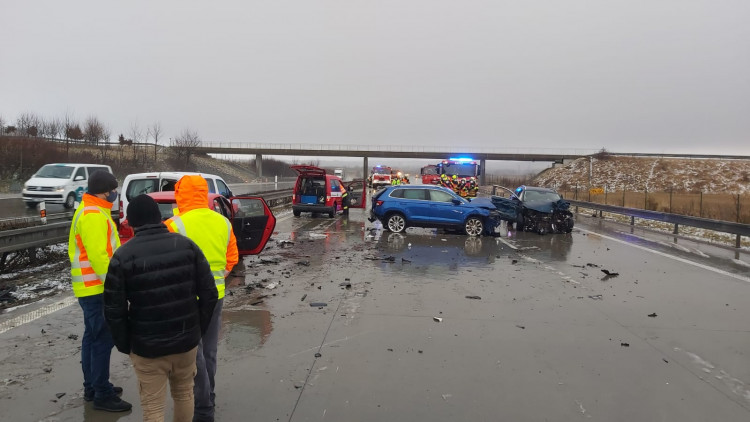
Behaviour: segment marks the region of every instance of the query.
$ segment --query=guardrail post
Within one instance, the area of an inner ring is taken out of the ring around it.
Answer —
[[[631,219],[630,224],[632,226],[634,226],[635,217],[633,216],[631,216],[630,221]]]
[[[739,250],[741,246],[741,235],[739,234],[736,235],[736,239],[735,248]]]
[[[46,225],[47,223],[47,219],[46,206],[45,202],[40,202],[39,205],[39,211],[42,225]]]
[[[675,235],[679,233],[679,228],[678,230],[679,224],[675,223],[674,226],[673,234],[675,234]]]

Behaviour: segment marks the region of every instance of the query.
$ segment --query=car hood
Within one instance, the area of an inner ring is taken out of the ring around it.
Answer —
[[[70,180],[65,178],[44,178],[32,177],[25,183],[30,186],[51,187],[55,187],[59,186],[64,185],[70,182]]]
[[[479,197],[475,198],[472,198],[469,203],[468,205],[473,207],[482,208],[490,210],[496,210],[496,207],[489,198]]]
[[[561,211],[565,211],[569,209],[570,203],[561,199],[557,201],[527,201],[523,203],[523,206],[527,208],[538,212],[547,213],[551,213],[557,210]]]

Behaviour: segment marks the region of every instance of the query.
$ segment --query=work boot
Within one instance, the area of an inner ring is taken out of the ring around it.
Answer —
[[[123,400],[116,396],[114,396],[100,401],[94,400],[93,408],[97,410],[101,410],[111,412],[122,412],[131,410],[132,406],[129,402]]]
[[[94,400],[94,391],[92,390],[89,392],[85,392],[84,396],[84,400],[88,402],[90,402]],[[123,390],[121,387],[115,386],[113,388],[114,393],[118,396],[122,395]]]

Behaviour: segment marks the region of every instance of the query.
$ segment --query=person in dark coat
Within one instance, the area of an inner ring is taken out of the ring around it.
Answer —
[[[174,421],[192,422],[194,409],[193,380],[196,373],[196,356],[197,346],[211,319],[218,297],[213,275],[206,259],[198,246],[187,237],[168,231],[162,221],[158,206],[151,196],[140,195],[127,205],[128,221],[135,231],[135,237],[117,250],[111,259],[104,287],[105,318],[110,327],[115,345],[120,352],[130,355],[139,382],[144,421],[163,420],[167,381],[169,381],[174,403]]]

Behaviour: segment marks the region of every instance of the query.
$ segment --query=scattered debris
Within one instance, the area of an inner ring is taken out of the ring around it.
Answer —
[[[41,329],[41,334],[46,334],[46,331],[43,329]]]
[[[395,351],[391,348],[386,349],[390,352],[391,352]]]
[[[263,303],[264,302],[261,298],[261,300],[257,300],[253,302],[250,303],[251,306],[256,306]]]
[[[52,370],[52,368],[50,367],[47,367],[43,368],[43,371],[46,373],[50,373]]]
[[[630,347],[630,344],[626,342],[621,342],[620,346],[621,345],[623,347]]]
[[[669,363],[669,362],[666,358],[662,358],[662,359],[665,363]]]
[[[601,269],[601,271],[605,274],[610,277],[615,277],[619,275],[619,273],[610,271],[606,269]]]
[[[310,262],[305,260],[306,261],[299,261],[298,260],[297,265],[306,266],[310,266]]]
[[[440,322],[444,319],[440,317],[433,317],[433,320],[436,322]]]
[[[307,295],[308,294],[304,294],[301,299],[301,301],[304,301],[306,299]]]
[[[599,294],[595,295],[591,295],[587,296],[591,299],[598,300],[603,300],[603,296],[602,294]]]
[[[423,350],[418,350],[418,353],[423,354]]]
[[[466,296],[465,297],[465,298],[470,299],[481,300],[481,297],[476,295],[468,295]]]
[[[59,399],[66,395],[67,394],[63,392],[61,393],[56,393],[56,398]]]
[[[295,389],[299,389],[302,388],[303,385],[301,384],[295,383],[294,386]]]
[[[271,283],[267,285],[266,284],[265,288],[270,290],[275,289],[278,285],[278,283]]]
[[[295,243],[293,241],[287,240],[283,240],[276,243],[282,248],[286,247],[287,246],[293,246]]]
[[[77,340],[79,336],[76,334],[70,334],[68,337],[68,339],[75,340]]]
[[[521,329],[525,329],[527,327],[520,325],[516,325],[516,327]]]
[[[587,263],[586,266],[588,267],[599,268],[599,265],[591,263]]]
[[[317,358],[320,358],[322,356],[321,353],[318,352],[317,354],[316,352],[314,356]]]
[[[395,256],[387,256],[382,258],[383,261],[395,262]]]
[[[652,317],[653,318],[657,317],[657,314],[655,313],[651,313],[653,314],[649,314],[648,317]]]
[[[449,398],[453,396],[450,394],[444,394],[443,393],[442,398],[447,401],[448,397]]]
[[[347,289],[351,289],[352,285],[351,282],[343,282],[338,285],[341,287],[345,287]]]
[[[310,302],[310,307],[326,307],[327,305],[327,303],[319,302],[312,302],[311,304]]]
[[[408,259],[402,258],[401,257],[401,261],[405,263],[411,263],[412,261]]]
[[[511,262],[512,265],[514,265],[518,263],[518,260],[517,259],[513,259]]]
[[[265,264],[276,264],[280,263],[281,260],[278,258],[261,258],[260,261],[260,263]],[[257,276],[257,272],[255,275]]]

